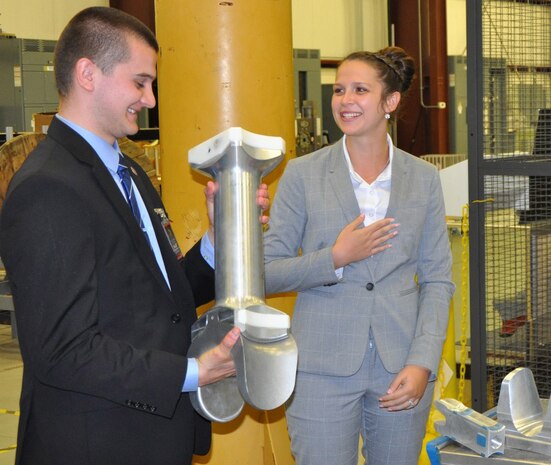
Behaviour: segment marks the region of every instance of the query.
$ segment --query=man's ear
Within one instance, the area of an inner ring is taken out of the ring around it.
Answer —
[[[82,58],[77,61],[75,68],[75,83],[81,88],[87,91],[93,91],[95,87],[95,78],[98,71],[97,67],[90,59],[86,58]]]

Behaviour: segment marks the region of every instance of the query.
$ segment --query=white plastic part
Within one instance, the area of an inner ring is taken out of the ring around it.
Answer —
[[[262,328],[277,329],[286,329],[290,328],[290,319],[288,315],[282,312],[274,313],[262,313],[245,309],[238,309],[235,313],[235,324],[242,331],[246,329],[246,326],[250,326]]]
[[[279,137],[261,135],[249,132],[239,127],[233,127],[224,131],[202,143],[194,147],[188,151],[188,161],[193,167],[197,168],[207,162],[212,162],[212,160],[223,155],[228,146],[247,146],[256,149],[261,149],[268,152],[270,151],[285,152],[285,142],[283,138]]]

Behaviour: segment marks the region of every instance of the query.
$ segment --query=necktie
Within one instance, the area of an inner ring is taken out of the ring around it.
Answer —
[[[129,170],[125,162],[123,157],[119,153],[119,162],[117,172],[121,180],[122,185],[129,205],[138,224],[141,230],[145,232],[143,223],[138,206],[136,198],[134,192],[132,181],[130,175]]]

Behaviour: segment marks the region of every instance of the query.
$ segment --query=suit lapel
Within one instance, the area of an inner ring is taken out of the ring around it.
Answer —
[[[394,217],[397,208],[402,205],[407,201],[411,194],[408,190],[407,182],[408,174],[407,159],[402,151],[394,146],[394,153],[392,167],[391,190],[389,202],[386,217]]]
[[[331,154],[329,162],[330,167],[329,170],[331,174],[330,179],[331,184],[336,197],[342,209],[345,219],[346,225],[350,224],[353,220],[357,218],[361,213],[351,180],[349,168],[345,158],[343,146],[344,141],[342,139],[339,143],[335,145]],[[356,265],[366,267],[366,271],[371,277],[373,275],[375,264],[372,260],[363,260]]]
[[[115,209],[121,217],[128,229],[133,241],[140,252],[149,247],[143,233],[137,223],[128,204],[122,196],[120,191],[114,182],[111,175],[102,163],[98,162],[92,167],[92,171],[98,183],[109,199]]]
[[[170,293],[170,290],[158,265],[155,256],[145,235],[139,226],[133,214],[131,209],[113,180],[112,176],[98,158],[98,163],[94,166],[93,171],[99,184],[106,194],[126,225],[127,229],[142,261],[155,277],[159,284],[166,292]],[[144,187],[137,182],[137,177],[131,171],[131,176],[140,192],[142,198],[147,205],[145,191]],[[148,212],[152,218],[150,207],[148,207]]]
[[[354,191],[350,177],[349,169],[347,165],[343,148],[343,139],[333,146],[329,155],[328,167],[330,175],[329,180],[335,195],[343,212],[347,224],[353,221],[360,213],[359,206]]]
[[[141,178],[133,173],[132,167],[130,170],[131,176],[141,195],[152,224],[161,253],[168,277],[171,282],[171,287],[173,290],[178,288],[178,285],[174,282],[175,276],[179,275],[175,268],[179,268],[180,266],[170,245],[167,238],[159,216],[155,211],[155,206],[152,201],[151,197],[147,194],[149,190],[144,184]],[[166,282],[159,269],[155,259],[155,268],[159,271],[159,275],[162,280],[164,286],[168,289]]]
[[[91,146],[78,134],[58,119],[54,117],[48,131],[48,136],[54,139],[68,150],[73,156],[89,166],[99,186],[124,223],[141,259],[167,293],[171,293],[162,274],[147,240],[136,221],[130,208],[108,170]],[[147,198],[146,191],[143,186],[138,186],[145,203]],[[136,183],[137,177],[131,174]]]
[[[170,284],[170,290],[155,261],[155,268],[159,271],[158,276],[162,281],[162,284],[169,293],[171,288],[171,297],[177,301],[181,307],[185,307],[186,303],[194,301],[193,292],[188,281],[184,278],[185,274],[181,263],[178,259],[168,239],[159,214],[154,209],[163,207],[160,203],[156,207],[152,195],[147,195],[151,190],[151,186],[146,186],[140,176],[135,176],[131,171],[131,175],[139,190],[151,220],[156,237],[158,242],[162,257]]]
[[[395,217],[398,207],[407,203],[411,194],[408,190],[407,180],[408,174],[408,168],[407,159],[402,151],[394,146],[394,153],[392,163],[391,188],[389,204],[385,218],[391,218]],[[379,264],[385,254],[381,253],[374,256],[370,262],[372,271],[375,271],[375,267]]]

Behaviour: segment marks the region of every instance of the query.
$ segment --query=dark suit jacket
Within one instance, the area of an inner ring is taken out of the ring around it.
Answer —
[[[192,453],[206,453],[210,445],[210,425],[194,412],[187,394],[180,393],[187,367],[186,353],[190,343],[190,326],[196,318],[195,307],[214,298],[214,273],[201,256],[196,244],[180,263],[169,245],[155,210],[164,206],[143,170],[131,160],[127,160],[138,174],[134,178],[149,212],[159,241],[171,287],[167,286],[147,241],[110,174],[92,148],[77,133],[55,118],[46,138],[28,158],[11,182],[0,220],[0,251],[12,285],[24,370],[16,464],[181,465],[191,462]]]

